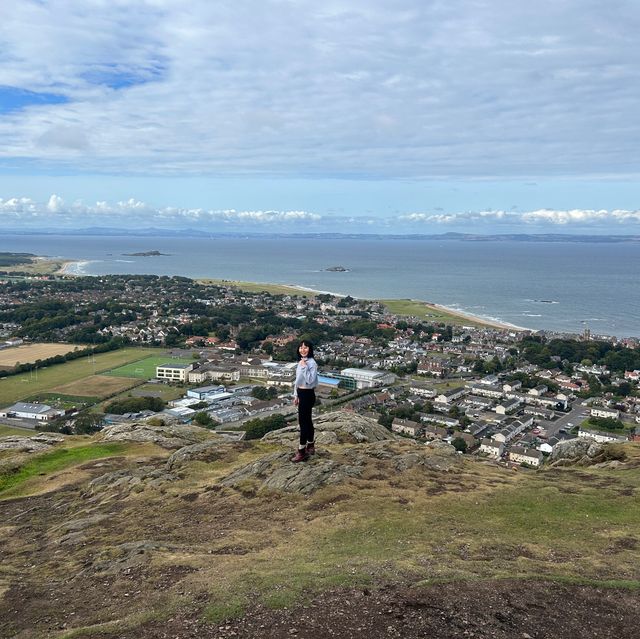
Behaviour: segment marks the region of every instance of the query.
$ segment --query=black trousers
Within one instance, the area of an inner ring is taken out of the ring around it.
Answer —
[[[305,389],[297,388],[298,402],[298,418],[300,430],[300,445],[304,446],[309,442],[314,442],[314,428],[312,420],[312,409],[316,400],[315,389]]]

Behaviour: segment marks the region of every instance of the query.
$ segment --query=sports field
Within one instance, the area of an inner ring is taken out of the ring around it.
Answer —
[[[137,347],[131,347],[105,353],[101,353],[91,357],[83,357],[73,361],[55,365],[29,372],[0,379],[0,407],[6,406],[40,392],[47,392],[54,388],[92,376],[137,360],[145,359],[153,352],[157,353],[163,350]]]
[[[144,379],[148,379],[155,378],[156,374],[156,367],[167,363],[176,364],[193,364],[195,360],[191,358],[173,358],[169,356],[153,356],[140,360],[112,369],[106,374],[111,376]]]
[[[8,348],[4,349],[0,349],[0,368],[12,368],[18,363],[31,363],[37,361],[38,359],[42,360],[59,355],[63,355],[80,347],[74,344],[62,343],[33,343]]]
[[[60,393],[64,395],[94,397],[101,398],[108,397],[116,393],[129,389],[137,384],[137,380],[103,375],[94,375],[85,378],[52,388],[50,392],[55,393]]]

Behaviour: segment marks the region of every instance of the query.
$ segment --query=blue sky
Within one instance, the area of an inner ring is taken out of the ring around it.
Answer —
[[[237,0],[233,2],[173,2],[21,1],[4,13],[0,40],[0,228],[112,226],[202,227],[208,230],[390,232],[640,233],[640,5],[634,0],[616,0],[605,4],[588,0],[541,0],[533,6],[508,0],[388,1]]]

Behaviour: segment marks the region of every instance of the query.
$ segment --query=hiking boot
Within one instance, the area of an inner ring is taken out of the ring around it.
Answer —
[[[316,451],[315,452],[315,447],[314,443],[308,443],[306,446],[306,453],[309,455],[314,455]]]
[[[309,456],[306,450],[307,449],[298,449],[294,457],[291,458],[291,461],[295,463],[300,462],[307,460]]]

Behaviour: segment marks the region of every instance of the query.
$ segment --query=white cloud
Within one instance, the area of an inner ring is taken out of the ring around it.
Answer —
[[[579,209],[565,210],[540,209],[535,211],[523,212],[505,211],[501,210],[493,211],[472,211],[448,213],[414,213],[398,216],[398,222],[413,224],[437,224],[450,225],[466,223],[500,223],[516,225],[544,225],[551,226],[584,225],[588,226],[595,225],[640,223],[640,210],[631,211],[625,210],[583,210]]]
[[[510,0],[430,2],[419,0],[355,0],[351,3],[270,0],[212,3],[207,0],[191,0],[188,11],[176,0],[156,0],[144,3],[59,0],[55,3],[24,0],[5,12],[0,40],[0,86],[60,94],[70,101],[65,104],[31,106],[0,117],[0,157],[15,163],[32,162],[74,170],[140,175],[186,174],[276,176],[365,176],[369,177],[603,175],[640,172],[640,122],[636,113],[640,97],[640,43],[637,38],[638,3],[626,0],[610,5],[579,0],[541,0],[535,6]]]
[[[111,204],[105,201],[99,201],[92,205],[86,205],[80,200],[67,205],[60,196],[53,194],[46,203],[37,202],[29,198],[0,199],[1,223],[15,223],[37,217],[40,224],[64,222],[69,225],[93,221],[111,225],[151,224],[168,225],[178,227],[194,223],[213,224],[218,223],[243,225],[250,224],[265,226],[284,224],[301,224],[321,221],[322,215],[305,211],[282,211],[270,210],[238,211],[233,209],[223,210],[212,210],[169,207],[156,208],[133,198]]]

